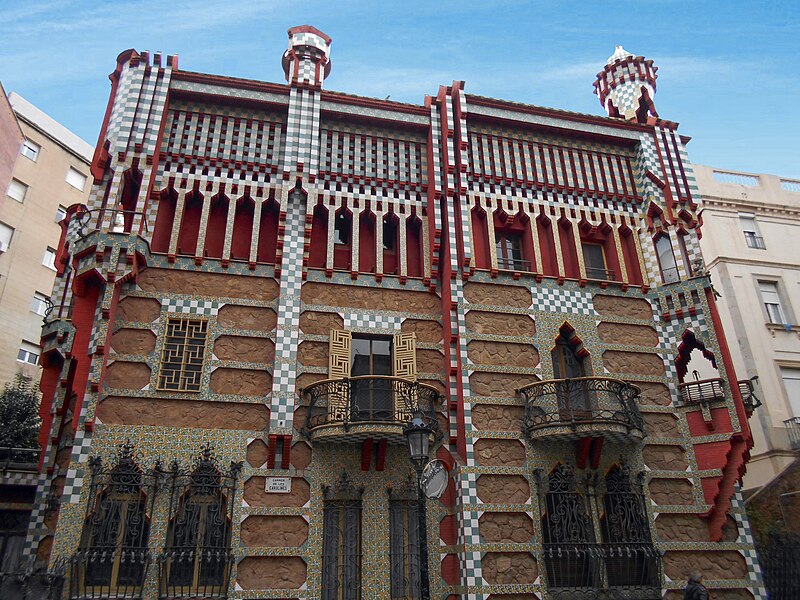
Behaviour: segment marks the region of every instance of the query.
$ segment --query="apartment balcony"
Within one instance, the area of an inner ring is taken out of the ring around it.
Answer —
[[[369,438],[384,439],[393,444],[406,444],[403,429],[418,409],[439,436],[439,423],[437,419],[437,411],[441,401],[439,391],[434,387],[411,380],[396,377],[371,375],[339,379],[330,379],[317,382],[303,389],[302,394],[308,405],[306,421],[301,432],[309,439],[316,441],[351,443],[362,441]]]
[[[651,543],[544,543],[543,556],[547,575],[550,597],[557,600],[658,600],[662,597],[661,582],[661,556]]]
[[[678,386],[682,404],[684,406],[708,406],[711,402],[723,401],[726,399],[724,387],[724,383],[720,377],[711,379],[699,380],[682,383]]]
[[[787,431],[792,449],[800,451],[800,417],[793,417],[783,422],[787,428]]]
[[[577,440],[589,436],[601,436],[610,441],[623,442],[637,442],[645,436],[644,424],[639,408],[640,389],[632,384],[616,379],[600,377],[585,377],[581,378],[541,381],[521,388],[517,393],[525,400],[525,411],[523,419],[523,430],[530,440]]]
[[[498,269],[517,272],[531,272],[531,261],[519,258],[497,256],[497,261]]]
[[[69,560],[69,600],[79,600],[98,599],[109,600],[113,599],[142,600],[144,583],[152,560],[148,547],[131,547],[108,546],[77,550]]]

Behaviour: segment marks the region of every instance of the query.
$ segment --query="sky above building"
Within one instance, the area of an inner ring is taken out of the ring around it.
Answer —
[[[275,82],[285,82],[280,62],[289,26],[312,24],[332,37],[332,70],[325,89],[418,104],[455,80],[464,80],[467,93],[599,115],[604,114],[591,85],[617,43],[632,53],[652,59],[660,69],[655,104],[661,118],[681,123],[680,132],[693,138],[688,147],[691,161],[719,168],[800,178],[800,113],[796,108],[800,90],[800,2],[794,0],[767,2],[674,0],[570,2],[564,1],[392,1],[176,0],[109,0],[102,2],[79,0],[0,0],[3,30],[0,40],[0,77],[7,91],[18,93],[94,145],[110,91],[107,75],[114,69],[117,54],[127,48],[180,55],[180,69]]]

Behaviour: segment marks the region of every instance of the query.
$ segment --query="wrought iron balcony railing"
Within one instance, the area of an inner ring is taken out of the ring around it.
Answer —
[[[615,278],[615,272],[612,270],[601,268],[589,267],[585,267],[587,279],[606,281],[613,281]]]
[[[69,600],[115,599],[142,600],[143,585],[151,562],[151,557],[148,548],[114,547],[112,548],[94,548],[78,550],[71,558],[69,568]]]
[[[531,272],[531,261],[519,258],[509,258],[498,256],[497,261],[498,269],[509,270],[520,272]]]
[[[661,598],[661,554],[649,543],[611,543],[605,544],[583,543],[562,543],[552,544],[544,543],[543,553],[550,597],[559,600],[609,600],[613,599],[640,600],[656,600]]]
[[[638,407],[640,389],[636,386],[620,380],[600,377],[583,377],[579,378],[541,381],[521,388],[518,393],[525,401],[525,411],[523,419],[523,429],[529,439],[546,438],[576,439],[592,433],[601,433],[607,438],[623,441],[638,440],[644,437],[644,423]]]
[[[75,217],[79,220],[79,226],[77,230],[78,235],[81,239],[85,238],[91,233],[97,231],[105,233],[139,233],[138,227],[134,232],[134,223],[138,220],[141,225],[141,234],[149,234],[149,229],[145,213],[140,211],[133,211],[111,208],[87,210]]]
[[[234,561],[234,554],[228,548],[206,548],[198,550],[194,547],[179,549],[173,549],[158,556],[159,600],[177,600],[201,598],[227,599],[230,571]]]
[[[737,383],[743,402],[748,417],[752,416],[754,410],[762,405],[761,401],[755,394],[753,386],[753,382],[752,378],[747,380],[739,380]]]
[[[0,597],[4,600],[61,600],[65,579],[65,575],[62,563],[55,563],[48,571],[36,570],[32,566],[20,572],[0,573]]]
[[[765,243],[763,237],[758,235],[753,232],[744,232],[745,237],[748,248],[759,249],[766,249]]]
[[[706,405],[712,402],[725,400],[724,382],[721,378],[707,379],[680,383],[678,387],[680,392],[682,404],[685,406],[698,405]]]
[[[793,417],[783,422],[787,426],[787,430],[791,447],[796,450],[800,450],[800,417]]]
[[[429,385],[398,377],[369,375],[340,379],[330,379],[317,382],[303,389],[302,394],[308,403],[308,413],[302,433],[309,438],[331,437],[341,438],[343,434],[359,435],[369,432],[404,444],[402,428],[418,409],[438,435],[439,425],[436,415],[441,396],[437,389]]]

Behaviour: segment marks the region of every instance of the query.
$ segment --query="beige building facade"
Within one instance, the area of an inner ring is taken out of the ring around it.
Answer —
[[[24,136],[12,175],[0,202],[0,327],[5,334],[0,338],[0,385],[13,379],[17,371],[38,379],[39,340],[43,317],[47,309],[56,271],[56,252],[61,234],[60,222],[63,217],[65,208],[77,203],[85,203],[90,189],[89,168],[93,150],[90,145],[17,94],[11,92],[9,99]]]
[[[695,165],[697,182],[704,201],[701,247],[712,280],[718,293],[721,318],[730,343],[732,356],[739,379],[758,378],[754,385],[755,393],[762,403],[750,421],[755,444],[744,480],[744,491],[755,491],[772,480],[797,458],[800,445],[800,302],[800,181],[771,175],[738,173]]]

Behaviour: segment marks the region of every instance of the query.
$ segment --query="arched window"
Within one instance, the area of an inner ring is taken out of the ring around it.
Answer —
[[[233,509],[233,500],[240,464],[232,464],[229,472],[223,475],[217,468],[210,447],[206,447],[190,473],[180,473],[176,465],[173,472],[172,507],[165,551],[159,561],[159,579],[162,597],[224,597],[227,589],[230,569],[233,557],[231,550],[231,529]]]
[[[554,379],[569,380],[591,376],[592,371],[588,353],[575,333],[574,329],[565,323],[561,328],[555,341],[555,345],[551,352]],[[559,409],[562,419],[569,420],[579,418],[585,413],[590,412],[596,403],[591,386],[574,384],[561,386],[562,392],[558,397]]]
[[[72,556],[70,583],[72,597],[119,597],[124,594],[140,594],[149,559],[148,541],[155,479],[152,473],[144,474],[134,460],[131,446],[122,445],[118,454],[117,463],[111,470],[104,470],[100,458],[89,459],[92,475],[90,493],[81,541],[78,551]]]
[[[118,211],[114,220],[114,230],[130,233],[131,231],[138,200],[143,176],[142,172],[137,169],[132,168],[127,170],[123,175],[123,184]]]
[[[667,234],[663,233],[655,239],[655,246],[659,265],[663,282],[667,284],[677,282],[680,278],[670,238]]]
[[[539,215],[536,219],[536,223],[539,245],[539,251],[541,254],[543,274],[552,277],[558,277],[559,273],[552,224],[549,218],[543,215]]]
[[[358,270],[362,272],[374,273],[376,269],[376,216],[369,210],[361,212],[359,219],[359,265]]]

